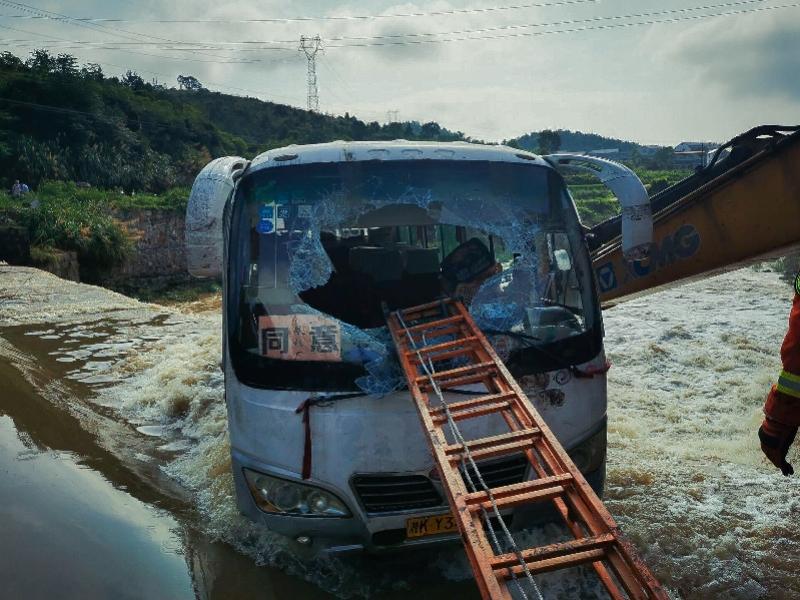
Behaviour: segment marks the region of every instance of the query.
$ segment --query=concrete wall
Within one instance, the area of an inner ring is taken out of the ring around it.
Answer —
[[[181,211],[150,210],[138,209],[136,210],[117,211],[114,216],[125,225],[133,241],[134,246],[130,255],[123,265],[114,270],[111,278],[187,277],[186,248],[184,236],[185,214]]]
[[[63,279],[78,282],[80,281],[79,263],[77,253],[73,251],[65,251],[54,249],[44,249],[46,250],[31,251],[31,264],[39,268],[54,274]]]

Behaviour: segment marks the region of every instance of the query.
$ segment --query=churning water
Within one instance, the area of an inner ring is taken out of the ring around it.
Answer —
[[[800,515],[800,485],[797,478],[784,478],[761,458],[756,436],[764,396],[779,369],[778,349],[786,324],[792,289],[773,273],[745,269],[624,304],[605,311],[606,349],[613,366],[609,374],[609,438],[607,506],[675,598],[800,598],[800,533],[796,524]],[[0,276],[0,359],[31,375],[43,361],[48,363],[48,382],[39,382],[43,396],[79,420],[100,444],[144,480],[177,496],[189,490],[195,525],[209,538],[222,540],[250,558],[252,567],[272,565],[339,597],[405,597],[409,590],[422,589],[426,598],[474,597],[467,564],[458,548],[434,552],[424,573],[398,564],[307,562],[291,553],[281,539],[245,521],[235,509],[220,371],[220,312],[143,304],[101,288],[70,283],[34,270],[3,267]],[[595,590],[588,581],[550,573],[541,579],[546,598],[591,597]],[[297,598],[319,597],[298,588]],[[444,587],[430,582],[445,578]]]

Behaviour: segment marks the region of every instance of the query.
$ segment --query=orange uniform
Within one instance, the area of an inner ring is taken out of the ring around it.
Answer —
[[[800,273],[795,279],[795,294],[789,318],[789,328],[781,348],[782,369],[777,384],[773,386],[768,395],[764,406],[765,418],[758,432],[763,453],[787,476],[793,474],[793,468],[786,460],[786,456],[800,425]]]

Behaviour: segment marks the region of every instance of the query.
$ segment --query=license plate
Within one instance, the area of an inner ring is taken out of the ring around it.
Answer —
[[[411,518],[406,521],[406,536],[408,539],[447,533],[458,532],[456,521],[450,514],[448,514],[425,517],[419,517]]]

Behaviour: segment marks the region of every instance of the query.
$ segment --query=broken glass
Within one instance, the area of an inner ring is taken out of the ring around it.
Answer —
[[[266,169],[243,180],[236,203],[234,273],[239,282],[231,287],[238,298],[239,341],[245,350],[268,361],[303,363],[308,377],[289,385],[322,384],[314,372],[344,372],[354,386],[369,394],[381,395],[398,389],[404,382],[384,320],[387,312],[449,295],[461,297],[502,358],[507,360],[516,349],[539,339],[538,334],[554,338],[584,332],[587,316],[582,308],[589,300],[588,263],[573,251],[580,242],[577,220],[559,179],[543,166],[464,161],[375,161],[367,163],[339,163]],[[287,325],[290,339],[285,353],[266,350],[252,340],[277,323]],[[353,369],[337,369],[333,363],[360,367],[355,378]],[[571,271],[559,270],[558,265],[570,265]]]

